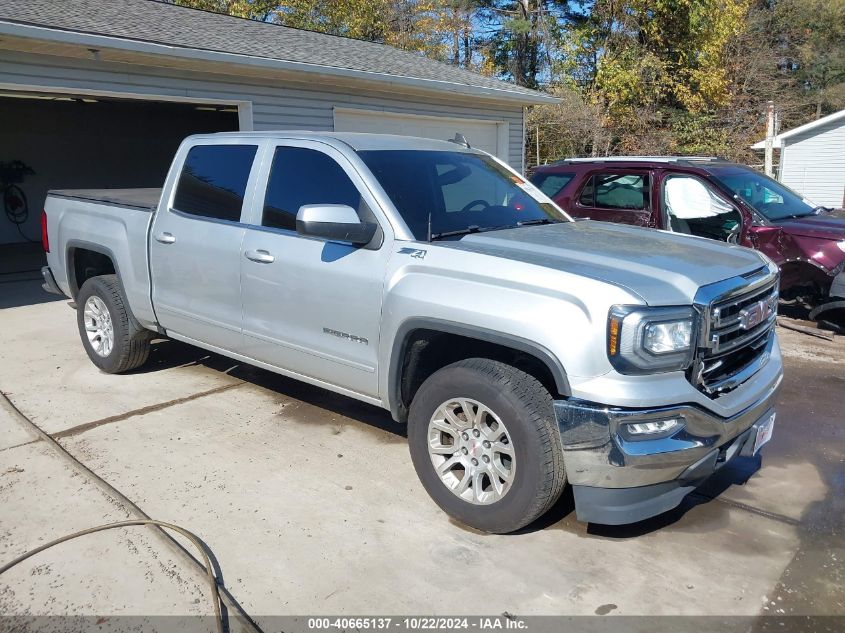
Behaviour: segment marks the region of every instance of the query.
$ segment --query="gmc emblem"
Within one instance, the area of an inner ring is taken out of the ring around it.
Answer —
[[[772,307],[769,300],[762,300],[748,306],[740,311],[740,327],[744,330],[748,330],[752,329],[769,318],[772,313]]]

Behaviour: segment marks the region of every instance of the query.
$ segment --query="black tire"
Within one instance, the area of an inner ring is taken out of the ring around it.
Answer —
[[[551,396],[538,380],[522,371],[503,363],[481,358],[474,358],[456,362],[436,372],[421,385],[411,404],[408,422],[408,435],[411,458],[423,486],[438,506],[448,514],[466,525],[489,533],[509,533],[526,526],[544,514],[558,499],[566,482],[562,449]],[[486,505],[476,505],[461,498],[451,491],[436,472],[428,448],[428,429],[430,420],[440,406],[449,399],[468,398],[484,404],[501,419],[510,437],[516,467],[510,489],[498,500]]]
[[[85,281],[76,298],[78,328],[83,345],[91,361],[104,372],[112,374],[127,372],[144,364],[148,358],[152,333],[141,326],[132,314],[117,275],[110,274],[90,278]],[[93,296],[97,296],[105,305],[110,315],[114,337],[114,345],[106,356],[99,355],[89,340],[86,332],[84,315],[86,303]]]

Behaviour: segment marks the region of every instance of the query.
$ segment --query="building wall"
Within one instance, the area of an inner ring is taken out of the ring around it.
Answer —
[[[786,139],[784,147],[781,151],[780,180],[803,195],[816,204],[836,208],[845,206],[845,136],[845,120],[840,119],[809,131],[803,135]]]
[[[358,108],[408,114],[459,117],[506,122],[508,126],[507,158],[511,165],[521,171],[523,162],[523,108],[519,105],[489,104],[468,98],[451,96],[447,91],[435,97],[398,94],[398,88],[386,84],[384,92],[357,90],[335,86],[316,79],[305,83],[228,75],[24,52],[0,49],[0,98],[3,90],[57,90],[105,93],[114,98],[127,97],[155,100],[167,99],[227,103],[247,102],[251,106],[243,110],[255,130],[298,129],[332,131],[334,126],[333,107]],[[9,160],[49,149],[48,136],[67,134],[63,147],[91,140],[90,126],[68,124],[46,119],[32,100],[21,100],[32,105],[30,115],[17,114],[15,121],[7,121],[0,128],[0,160]],[[40,181],[30,180],[30,219],[25,228],[28,237],[39,237],[38,219],[45,189],[84,187],[78,179],[48,177],[44,171]],[[149,184],[151,174],[136,173],[104,180],[99,176],[109,171],[104,153],[93,153],[87,161],[78,161],[73,167],[74,172],[93,169],[99,160],[98,186],[122,187]],[[13,225],[0,216],[0,244],[22,239]],[[135,139],[142,143],[154,139],[161,123],[153,123]],[[126,130],[124,134],[112,133],[111,139],[123,141],[134,132]],[[110,140],[101,135],[97,141],[104,149]],[[61,156],[62,161],[74,160],[69,156]]]
[[[517,169],[522,170],[523,109],[519,104],[510,105],[490,104],[474,98],[451,96],[445,89],[442,96],[402,95],[399,87],[385,83],[385,92],[355,90],[331,85],[318,79],[298,83],[232,76],[74,58],[67,58],[0,50],[0,84],[16,84],[84,90],[104,90],[109,92],[196,99],[200,100],[251,101],[254,130],[284,129],[333,130],[333,107],[337,106],[434,116],[449,116],[508,122],[508,161]]]

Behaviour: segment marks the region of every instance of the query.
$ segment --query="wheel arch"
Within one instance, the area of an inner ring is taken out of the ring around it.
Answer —
[[[119,281],[122,279],[117,258],[112,250],[106,246],[78,239],[72,239],[66,243],[66,265],[68,284],[72,298],[76,298],[81,287],[88,278],[104,274],[116,274]],[[87,259],[93,264],[94,274],[87,274],[86,270],[80,271],[80,266],[84,264]],[[111,266],[106,266],[104,262],[108,262]]]
[[[781,276],[780,291],[782,295],[790,296],[790,291],[796,291],[803,287],[813,287],[822,298],[827,296],[836,273],[807,258],[798,257],[788,259],[779,265]]]
[[[570,396],[571,390],[565,369],[555,355],[542,345],[515,335],[497,331],[434,318],[410,318],[401,324],[395,335],[391,351],[388,374],[388,402],[393,419],[402,422],[406,421],[410,402],[422,382],[435,371],[453,362],[476,356],[495,360],[516,359],[515,365],[522,364],[525,371],[533,375],[551,391],[562,396]],[[439,337],[440,351],[447,351],[439,362],[428,359],[425,363],[414,348],[422,341],[426,347]]]

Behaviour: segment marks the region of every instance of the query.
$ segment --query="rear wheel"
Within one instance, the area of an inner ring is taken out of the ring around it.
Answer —
[[[148,358],[152,333],[141,326],[130,312],[120,282],[115,274],[92,277],[85,281],[77,296],[77,319],[79,332],[86,351],[92,362],[103,371],[107,373],[121,373],[140,367]]]
[[[511,366],[495,361],[477,358],[458,362],[441,369],[426,380],[416,394],[410,408],[408,434],[411,457],[419,477],[430,496],[445,512],[467,525],[487,532],[506,533],[524,527],[546,512],[559,497],[565,483],[562,450],[554,415],[551,395],[535,378]]]

